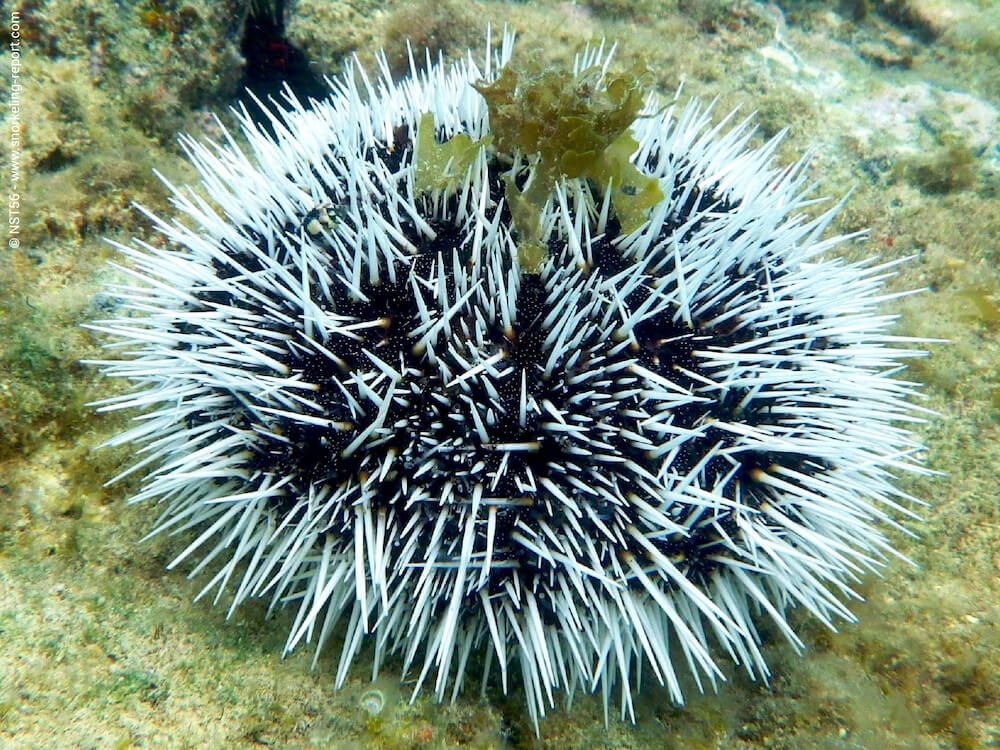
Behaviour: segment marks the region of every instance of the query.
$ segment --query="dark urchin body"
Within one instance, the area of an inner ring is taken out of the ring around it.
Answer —
[[[194,530],[195,538],[175,564],[198,550],[217,571],[205,590],[232,591],[234,606],[252,595],[299,607],[286,649],[305,639],[321,646],[339,619],[346,627],[338,684],[365,638],[373,639],[376,664],[392,652],[418,668],[418,688],[431,676],[439,699],[460,689],[471,652],[484,645],[507,687],[508,667],[518,665],[533,719],[553,704],[553,689],[602,689],[621,682],[621,712],[631,714],[631,691],[643,659],[677,702],[682,698],[676,672],[679,658],[698,680],[722,677],[709,651],[713,642],[754,673],[766,673],[753,619],[765,613],[796,643],[783,613],[801,604],[826,623],[844,616],[850,582],[891,550],[876,524],[901,511],[891,479],[918,448],[897,421],[912,420],[908,385],[890,378],[900,355],[877,308],[884,268],[817,258],[842,238],[820,239],[834,211],[808,221],[794,214],[805,203],[802,165],[778,171],[769,162],[776,143],[748,151],[746,123],[724,133],[694,103],[679,113],[650,111],[632,127],[638,146],[631,160],[665,195],[635,231],[624,232],[609,191],[587,178],[558,180],[538,221],[547,256],[535,269],[521,263],[504,180],[527,193],[538,165],[487,147],[488,111],[471,85],[509,58],[510,39],[481,72],[471,59],[449,70],[433,65],[399,85],[385,77],[373,86],[358,72],[335,83],[334,96],[307,112],[297,105],[268,131],[243,118],[251,159],[234,143],[209,147],[185,140],[209,198],[175,190],[177,206],[197,228],[154,219],[173,247],[122,247],[135,282],[116,291],[134,313],[98,326],[120,338],[129,358],[104,363],[109,374],[134,380],[141,388],[104,406],[149,410],[118,442],[143,442],[144,487],[134,500],[156,499],[164,508],[158,531]],[[434,191],[416,189],[415,143],[421,116],[430,112],[441,144],[463,132],[481,146],[452,182]],[[578,72],[608,64],[598,49],[577,61]]]

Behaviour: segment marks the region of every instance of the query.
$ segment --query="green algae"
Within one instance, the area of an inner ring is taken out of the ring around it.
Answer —
[[[434,121],[429,113],[422,115],[417,134],[416,185],[418,191],[454,191],[456,179],[464,175],[480,149],[492,147],[499,156],[517,164],[522,158],[532,165],[533,175],[526,186],[518,186],[513,170],[504,175],[505,193],[517,237],[519,262],[529,271],[537,271],[548,254],[541,236],[541,215],[560,180],[587,179],[602,191],[609,191],[614,216],[625,234],[640,228],[650,209],[664,199],[657,179],[642,174],[630,160],[639,145],[629,130],[647,101],[649,73],[637,64],[627,72],[607,75],[597,66],[576,73],[564,65],[545,65],[537,55],[527,54],[506,65],[494,81],[475,86],[486,101],[490,117],[491,136],[473,142],[466,134],[458,134],[438,145],[433,139]]]
[[[422,115],[418,125],[416,141],[414,186],[417,193],[438,192],[449,194],[455,191],[466,178],[469,169],[481,149],[488,147],[492,140],[490,135],[473,142],[465,133],[458,134],[438,145],[434,137],[435,126],[433,114],[428,112]]]
[[[519,155],[529,159],[535,172],[527,188],[519,189],[512,177],[505,180],[506,191],[519,241],[519,258],[528,270],[536,270],[546,255],[540,235],[540,216],[559,179],[587,178],[602,190],[611,192],[611,204],[625,234],[640,227],[649,209],[664,198],[657,180],[641,174],[629,159],[639,145],[628,130],[641,113],[647,97],[648,74],[638,67],[621,74],[606,75],[597,66],[575,73],[570,68],[543,64],[538,57],[529,54],[506,65],[495,80],[476,87],[487,103],[491,128],[498,151],[510,156]]]

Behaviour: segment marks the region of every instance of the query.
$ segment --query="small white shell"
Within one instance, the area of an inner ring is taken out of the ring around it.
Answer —
[[[372,689],[365,692],[361,697],[359,701],[360,706],[372,717],[379,715],[383,710],[385,703],[385,697],[381,690]]]

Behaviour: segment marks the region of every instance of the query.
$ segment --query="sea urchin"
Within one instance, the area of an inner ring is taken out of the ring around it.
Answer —
[[[265,127],[239,114],[245,145],[228,135],[223,146],[181,139],[202,180],[202,191],[171,189],[187,225],[151,217],[167,244],[120,246],[131,282],[111,290],[124,312],[92,327],[113,334],[124,358],[100,363],[109,375],[133,381],[135,390],[102,403],[101,409],[141,408],[145,414],[112,444],[139,444],[144,485],[132,501],[158,501],[163,514],[153,533],[191,531],[194,539],[171,565],[199,554],[192,576],[213,566],[205,591],[230,592],[233,607],[253,596],[298,607],[285,650],[343,633],[337,685],[365,641],[372,642],[375,669],[392,653],[441,699],[458,694],[472,659],[487,677],[495,659],[504,690],[516,664],[535,726],[559,690],[600,690],[604,698],[620,683],[622,716],[629,715],[643,663],[680,703],[679,664],[701,685],[723,678],[712,650],[727,653],[753,674],[767,674],[755,621],[767,616],[796,645],[784,613],[799,604],[824,623],[852,616],[844,604],[859,573],[879,568],[891,550],[879,526],[895,523],[908,499],[892,486],[895,470],[921,470],[905,423],[915,418],[911,384],[894,379],[900,357],[916,354],[887,333],[893,316],[878,313],[887,266],[820,258],[845,237],[821,238],[838,207],[809,219],[805,165],[773,166],[778,137],[753,150],[749,123],[711,126],[708,111],[697,104],[664,108],[638,88],[641,77],[610,75],[604,47],[581,53],[570,72],[510,64],[510,36],[479,65],[472,54],[451,67],[430,63],[395,83],[385,68],[373,81],[357,66],[332,84],[332,96],[307,108],[291,96]]]

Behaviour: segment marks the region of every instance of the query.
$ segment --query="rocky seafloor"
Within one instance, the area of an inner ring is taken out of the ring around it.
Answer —
[[[788,127],[780,158],[788,163],[812,146],[810,172],[833,197],[854,190],[831,231],[869,230],[868,241],[841,249],[849,257],[912,257],[891,282],[892,290],[927,289],[895,304],[901,335],[949,339],[909,367],[908,376],[925,384],[923,406],[936,414],[916,428],[938,477],[901,480],[905,490],[929,502],[915,536],[893,535],[894,544],[916,567],[893,560],[882,577],[864,581],[857,624],[843,624],[837,633],[797,616],[808,649],[800,656],[770,631],[766,651],[773,674],[769,684],[751,682],[734,667],[717,695],[693,696],[684,708],[669,705],[654,687],[637,700],[638,723],[604,722],[600,701],[587,695],[545,718],[537,741],[519,695],[472,694],[441,706],[424,697],[410,705],[388,666],[376,688],[383,706],[374,716],[366,670],[360,663],[343,690],[333,690],[334,648],[312,672],[307,648],[280,660],[288,616],[264,620],[263,606],[242,607],[226,622],[224,606],[191,601],[203,583],[164,569],[184,539],[158,538],[139,544],[156,510],[123,504],[134,484],[102,485],[130,461],[127,450],[97,449],[128,417],[96,415],[85,405],[120,388],[78,361],[99,356],[100,338],[78,326],[102,314],[95,299],[115,253],[102,239],[154,238],[133,200],[164,216],[172,212],[153,167],[177,183],[196,181],[174,138],[177,131],[217,135],[210,112],[226,113],[244,75],[240,43],[246,3],[199,0],[31,0],[19,4],[24,84],[20,247],[5,247],[0,268],[0,746],[15,748],[449,748],[901,750],[967,750],[1000,746],[1000,20],[1000,9],[987,0],[875,0],[762,3],[718,0],[597,0],[519,3],[438,1],[300,0],[288,8],[287,37],[317,71],[336,73],[353,52],[365,63],[384,45],[391,65],[403,66],[405,38],[448,55],[481,45],[486,22],[518,30],[521,40],[555,59],[569,56],[589,39],[616,39],[622,64],[641,60],[666,96],[684,80],[683,97],[718,98],[715,112],[756,111],[760,140]],[[9,179],[10,153],[3,150],[3,175]]]

